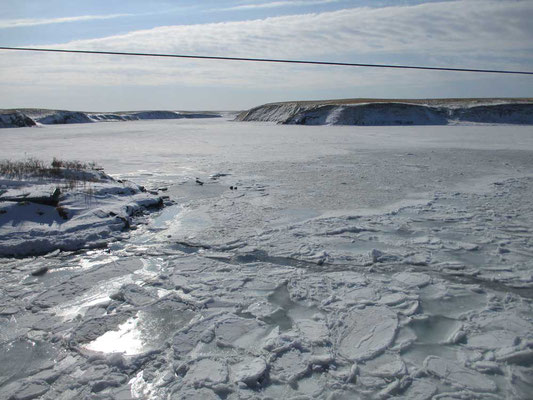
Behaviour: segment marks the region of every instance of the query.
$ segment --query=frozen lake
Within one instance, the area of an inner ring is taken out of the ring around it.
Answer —
[[[21,259],[0,259],[0,398],[86,398],[275,399],[279,398],[362,399],[427,399],[530,398],[533,388],[533,246],[533,132],[530,126],[479,125],[459,126],[376,127],[290,126],[211,119],[100,123],[1,130],[0,158],[76,159],[96,162],[114,177],[131,180],[169,197],[177,203],[153,214],[150,222],[133,229],[125,241],[110,243],[109,248]],[[30,274],[45,266],[49,271],[38,277]]]

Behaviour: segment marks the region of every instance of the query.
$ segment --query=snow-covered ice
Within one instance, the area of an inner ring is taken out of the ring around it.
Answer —
[[[143,224],[101,247],[72,252],[68,248],[45,255],[0,260],[0,398],[233,399],[467,399],[530,398],[533,390],[533,282],[532,255],[533,138],[530,127],[502,125],[397,127],[320,127],[233,122],[226,119],[196,120],[176,120],[52,126],[3,130],[3,150],[11,159],[30,155],[41,159],[68,158],[97,162],[114,178],[114,185],[127,179],[147,188],[130,195],[166,196],[175,203],[144,217]],[[14,227],[3,225],[0,244],[5,248],[14,240],[3,231]],[[112,201],[126,197],[105,187],[101,188]],[[52,244],[62,237],[60,232],[46,236]],[[110,204],[94,206],[109,211]],[[38,220],[30,222],[37,232]]]

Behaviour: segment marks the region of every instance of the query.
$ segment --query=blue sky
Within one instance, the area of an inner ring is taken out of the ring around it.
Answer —
[[[411,64],[460,67],[533,70],[533,2],[526,0],[395,1],[379,0],[304,0],[180,1],[96,0],[83,2],[62,0],[3,0],[0,4],[0,46],[34,46],[98,50],[162,52],[171,53],[307,59],[350,62]],[[494,97],[533,96],[533,77],[458,74],[439,72],[399,71],[353,68],[250,64],[219,62],[46,54],[18,54],[0,51],[0,107],[40,107],[88,110],[169,109],[241,109],[267,102],[284,100],[359,97],[411,98],[422,97]]]

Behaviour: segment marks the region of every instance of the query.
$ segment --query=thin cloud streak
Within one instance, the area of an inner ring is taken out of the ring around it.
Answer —
[[[57,18],[35,19],[26,19],[4,20],[0,20],[0,29],[35,26],[55,24],[77,22],[83,21],[102,20],[114,19],[118,18],[134,16],[136,14],[110,14],[108,15],[87,15],[83,16],[63,17]]]
[[[460,1],[443,3],[430,3],[414,6],[397,6],[374,9],[368,8],[355,8],[329,12],[295,15],[245,21],[191,25],[166,26],[98,39],[76,41],[56,46],[64,48],[95,50],[135,51],[273,58],[312,58],[326,57],[329,61],[364,62],[371,55],[394,55],[445,58],[448,66],[452,57],[454,65],[470,64],[476,56],[503,60],[510,56],[515,57],[528,54],[533,27],[529,22],[533,16],[533,4],[528,1],[504,2],[496,1]],[[335,55],[336,60],[331,60],[331,55]]]
[[[276,8],[285,7],[304,6],[325,4],[336,3],[340,2],[342,0],[299,0],[295,1],[277,1],[265,3],[249,4],[245,4],[237,6],[220,9],[222,11],[233,11],[246,10],[261,9]]]

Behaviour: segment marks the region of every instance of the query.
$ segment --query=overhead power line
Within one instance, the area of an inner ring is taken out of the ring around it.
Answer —
[[[399,69],[428,70],[439,71],[483,73],[533,75],[533,71],[522,71],[504,70],[482,69],[460,68],[401,65],[379,64],[357,63],[299,60],[279,59],[257,58],[216,56],[194,55],[168,54],[152,53],[128,52],[104,51],[81,50],[59,49],[37,48],[30,48],[10,47],[0,46],[0,50],[9,50],[39,52],[68,53],[81,54],[111,55],[128,56],[151,57],[179,58],[188,59],[217,60],[242,61],[251,62],[279,63],[302,64],[334,66],[361,67]]]

